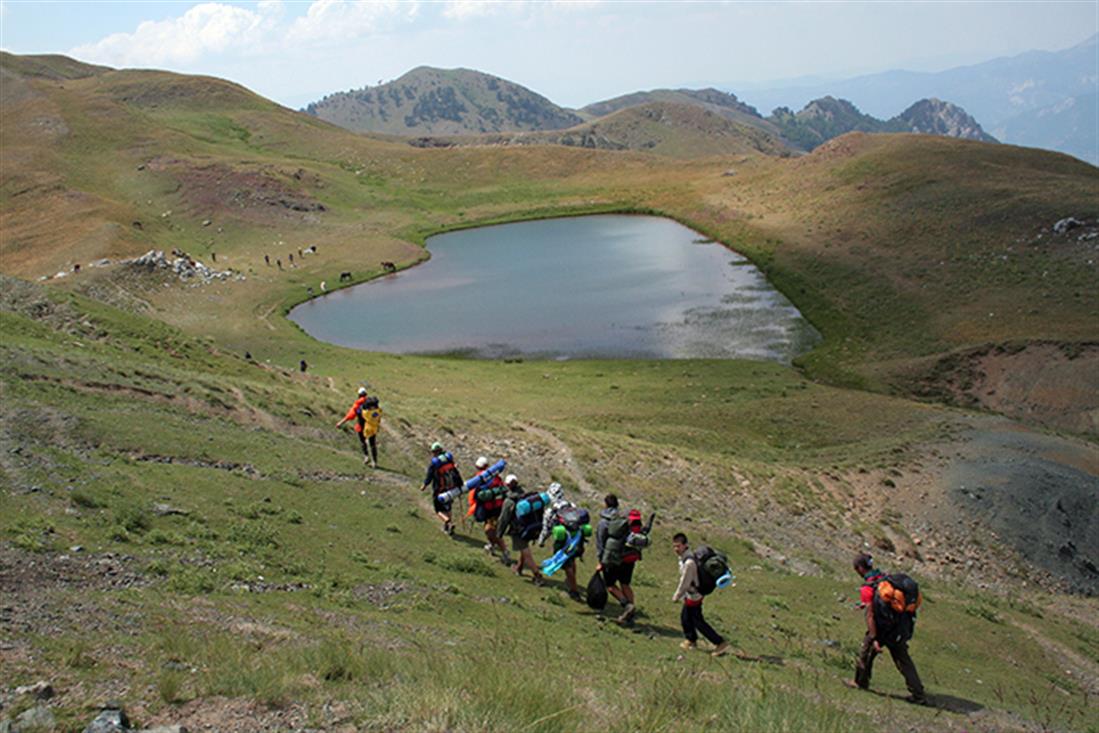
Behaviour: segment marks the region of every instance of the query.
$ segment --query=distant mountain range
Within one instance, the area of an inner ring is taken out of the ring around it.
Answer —
[[[1035,51],[935,73],[892,71],[848,79],[745,92],[741,95],[761,110],[771,110],[780,107],[795,107],[828,95],[849,100],[867,113],[883,118],[896,114],[914,99],[931,98],[948,99],[961,106],[980,121],[988,132],[1002,142],[1058,150],[1099,165],[1099,134],[1096,123],[1096,95],[1099,90],[1099,34],[1070,48],[1058,52]]]
[[[787,107],[777,108],[769,119],[779,128],[786,139],[807,151],[841,134],[852,131],[875,132],[915,132],[991,142],[996,139],[984,132],[979,124],[960,107],[937,99],[924,99],[912,105],[899,115],[885,121],[863,113],[851,102],[829,96],[812,101],[796,114]]]
[[[419,66],[391,83],[333,94],[305,107],[305,112],[355,131],[394,134],[413,137],[412,144],[422,146],[556,144],[594,148],[644,150],[683,157],[753,151],[782,156],[813,147],[852,130],[871,132],[916,132],[995,142],[970,115],[955,105],[935,99],[921,100],[890,120],[880,120],[859,111],[851,102],[828,97],[813,101],[798,113],[783,107],[767,118],[732,94],[715,89],[662,89],[638,92],[591,104],[577,111],[565,109],[516,83],[468,69],[445,70]]]

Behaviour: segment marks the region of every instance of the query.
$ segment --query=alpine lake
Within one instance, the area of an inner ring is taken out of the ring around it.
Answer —
[[[571,359],[582,358],[661,359],[704,358],[769,360],[787,363],[819,342],[819,334],[748,259],[672,220],[653,216],[594,215],[570,218],[548,219],[468,229],[434,236],[426,241],[432,258],[416,267],[306,301],[292,310],[289,318],[316,339],[359,349],[404,354],[451,355],[491,359]]]

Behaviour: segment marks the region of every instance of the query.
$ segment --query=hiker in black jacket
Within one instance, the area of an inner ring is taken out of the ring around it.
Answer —
[[[926,706],[927,698],[915,665],[909,654],[908,645],[913,630],[914,614],[902,614],[891,618],[883,611],[876,587],[888,577],[880,571],[874,570],[870,555],[860,554],[854,560],[854,569],[864,580],[872,578],[874,583],[870,593],[866,593],[867,587],[865,583],[862,589],[862,599],[865,605],[865,619],[867,628],[856,663],[855,679],[850,684],[861,689],[869,689],[874,659],[884,648],[888,649],[896,667],[904,677],[909,694],[906,701]]]

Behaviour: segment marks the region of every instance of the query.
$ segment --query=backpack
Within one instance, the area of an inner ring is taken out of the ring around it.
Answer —
[[[456,467],[453,456],[449,451],[439,456],[432,459],[432,463],[435,467],[436,472],[437,492],[441,494],[449,490],[462,486],[462,481],[461,476]]]
[[[716,589],[718,580],[730,572],[727,555],[708,546],[702,545],[692,552],[692,556],[696,564],[698,575],[697,591],[703,596],[708,595]]]
[[[608,521],[606,539],[603,549],[603,558],[599,558],[605,565],[614,566],[622,564],[626,544],[626,540],[630,533],[629,528],[629,519],[625,516],[619,515]]]
[[[483,523],[488,519],[499,516],[504,502],[507,490],[503,483],[497,479],[480,489],[473,489],[474,513],[475,521]]]
[[[543,492],[531,492],[526,494],[516,503],[515,512],[517,517],[522,517],[528,514],[536,513],[541,515],[543,511],[550,501],[548,494]]]
[[[879,640],[887,642],[904,642],[911,639],[914,632],[916,612],[923,600],[917,581],[904,574],[898,573],[886,576],[878,582],[873,599],[873,607]]]
[[[516,509],[513,521],[515,528],[511,534],[524,540],[533,540],[542,532],[542,515],[541,506],[537,509],[530,508],[539,497],[538,492],[532,492],[523,496],[516,504]],[[520,515],[519,507],[525,503],[528,509]]]
[[[557,524],[565,527],[570,533],[580,531],[584,525],[590,524],[590,516],[587,510],[570,504],[557,510],[556,519]]]

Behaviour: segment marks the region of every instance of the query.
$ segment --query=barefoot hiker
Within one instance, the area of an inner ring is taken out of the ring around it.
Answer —
[[[361,386],[358,391],[358,396],[347,413],[336,425],[337,429],[341,428],[346,422],[354,421],[353,428],[360,442],[364,457],[364,463],[370,463],[370,459],[363,431],[363,422],[361,412],[364,405],[367,399],[367,389]]]
[[[922,599],[915,581],[903,574],[887,575],[873,568],[872,557],[862,553],[854,559],[854,569],[865,579],[860,591],[862,604],[866,610],[866,632],[856,664],[855,680],[848,685],[869,690],[874,659],[884,648],[888,649],[895,665],[904,678],[910,695],[905,699],[913,704],[927,705],[927,698],[916,668],[908,652],[908,642],[913,636],[916,611]]]
[[[715,647],[710,655],[717,657],[729,653],[730,644],[706,622],[703,616],[702,606],[706,589],[712,590],[716,585],[705,577],[695,554],[691,552],[686,535],[678,532],[673,538],[673,549],[679,559],[680,575],[679,584],[672,598],[673,602],[683,601],[681,616],[681,623],[685,639],[680,646],[685,650],[697,649],[697,639],[700,632]]]
[[[453,537],[454,529],[451,513],[453,499],[440,499],[440,495],[462,486],[463,482],[455,463],[453,455],[449,452],[445,451],[441,443],[436,442],[431,445],[432,458],[428,467],[421,491],[431,488],[434,511],[443,523],[443,532]]]

